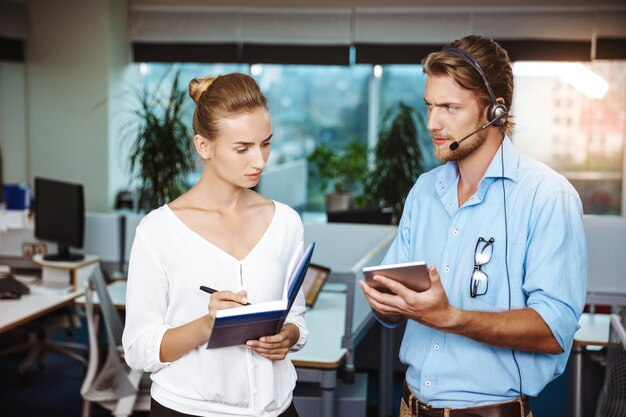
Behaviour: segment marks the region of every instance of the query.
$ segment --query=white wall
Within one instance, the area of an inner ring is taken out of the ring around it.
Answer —
[[[5,62],[0,62],[0,147],[3,157],[3,181],[7,183],[23,183],[28,182],[28,170],[27,156],[28,150],[26,138],[27,134],[26,129],[25,74],[25,63]]]
[[[108,209],[114,206],[116,193],[120,190],[128,188],[129,184],[129,157],[130,141],[123,138],[124,129],[131,117],[134,103],[132,90],[130,86],[139,86],[139,74],[136,68],[131,67],[130,47],[128,39],[128,25],[127,0],[111,0],[109,27],[109,62],[108,75],[109,79],[108,90],[108,179]]]
[[[30,176],[44,176],[81,183],[85,186],[86,209],[92,211],[105,211],[111,206],[113,190],[109,186],[123,182],[118,174],[109,179],[109,170],[118,151],[110,150],[110,137],[109,118],[112,110],[107,98],[123,83],[112,84],[114,80],[119,80],[129,61],[129,47],[125,37],[126,19],[126,0],[69,0],[31,0],[28,4],[30,31],[26,44],[27,114]]]

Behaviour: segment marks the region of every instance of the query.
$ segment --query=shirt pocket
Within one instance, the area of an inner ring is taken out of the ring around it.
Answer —
[[[195,391],[206,401],[224,404],[236,407],[246,408],[250,407],[251,397],[248,360],[245,346],[235,346],[215,349],[200,349],[198,373],[194,387]]]
[[[504,256],[494,257],[482,267],[482,271],[488,275],[488,288],[486,293],[475,297],[470,297],[470,277],[467,278],[465,289],[466,294],[463,298],[464,302],[462,308],[466,310],[485,311],[503,311],[509,309],[509,293],[510,295],[512,309],[519,308],[525,306],[525,297],[522,290],[524,271],[525,245],[518,243],[513,244],[509,244],[508,265],[505,261]],[[509,291],[509,281],[510,283],[510,294]]]

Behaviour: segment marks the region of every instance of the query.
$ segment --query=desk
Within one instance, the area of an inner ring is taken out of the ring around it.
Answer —
[[[342,346],[342,339],[345,330],[342,325],[345,319],[347,297],[342,293],[334,293],[322,291],[319,295],[315,307],[307,312],[305,317],[309,334],[307,343],[302,350],[289,354],[289,357],[296,368],[299,380],[319,383],[322,390],[322,410],[324,416],[332,416],[334,412],[334,392],[337,385],[337,371],[343,363],[348,353],[348,349]]]
[[[583,313],[579,321],[580,328],[576,333],[574,337],[574,342],[570,359],[570,377],[569,381],[570,391],[570,415],[574,417],[583,417],[582,384],[582,366],[583,354],[588,346],[593,346],[606,347],[608,344],[610,320],[610,315],[591,314]]]
[[[0,333],[11,329],[45,315],[70,303],[84,292],[80,290],[64,293],[49,291],[39,285],[35,285],[31,287],[31,293],[23,296],[17,300],[0,300]]]

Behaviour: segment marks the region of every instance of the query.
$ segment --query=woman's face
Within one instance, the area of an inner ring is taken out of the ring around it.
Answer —
[[[260,107],[251,112],[241,113],[222,118],[218,123],[218,134],[216,138],[209,142],[210,167],[215,174],[224,181],[240,187],[250,188],[256,185],[268,159],[270,151],[270,141],[272,137],[272,129],[271,120],[267,109]]]

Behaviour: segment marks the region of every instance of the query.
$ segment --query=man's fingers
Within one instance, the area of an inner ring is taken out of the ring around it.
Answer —
[[[440,277],[437,270],[435,266],[430,266],[428,270],[429,272],[429,276],[431,283],[432,284],[436,283],[440,281]]]
[[[400,295],[409,291],[404,285],[394,280],[381,275],[376,275],[372,278],[376,281],[380,283],[390,290],[395,294]]]

